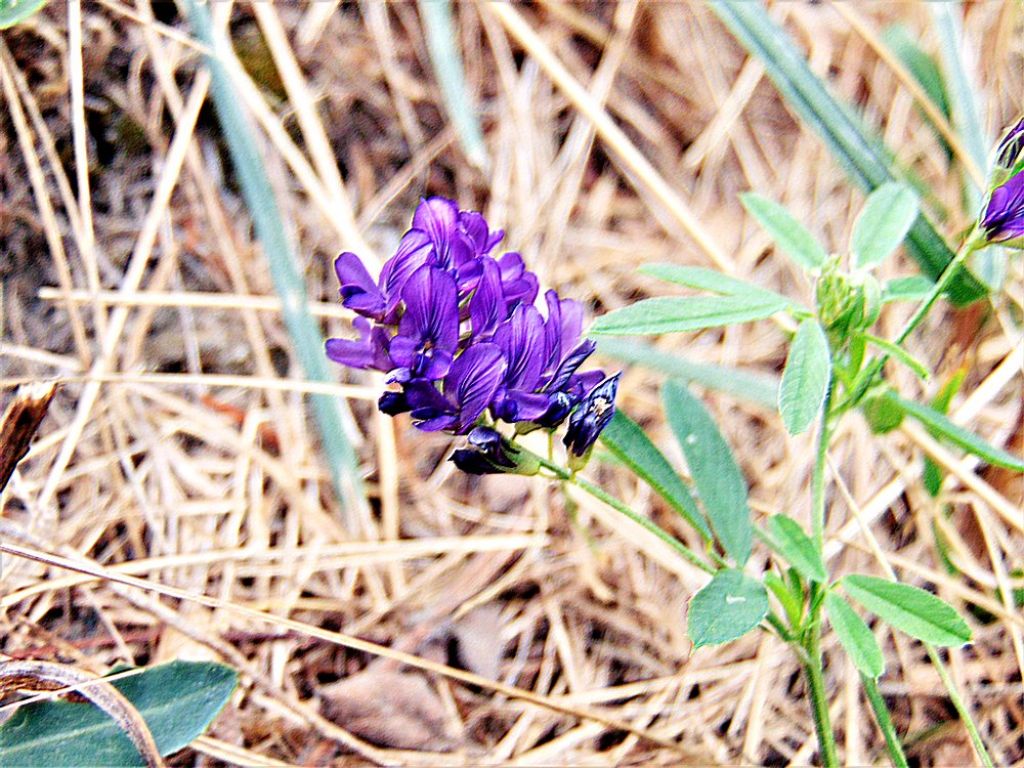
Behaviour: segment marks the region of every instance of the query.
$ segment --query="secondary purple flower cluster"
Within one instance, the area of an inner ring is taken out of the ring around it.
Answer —
[[[992,173],[993,189],[981,217],[981,229],[987,242],[1009,245],[1024,246],[1024,170],[1014,171],[1024,159],[1024,116],[1004,134],[995,152],[995,166]]]
[[[326,344],[327,357],[346,366],[388,372],[388,382],[399,386],[380,397],[379,410],[391,415],[409,412],[419,430],[471,434],[470,449],[455,452],[454,461],[467,472],[507,471],[513,464],[506,441],[495,430],[479,424],[487,410],[493,419],[517,425],[519,432],[537,428],[554,429],[572,414],[564,442],[574,456],[584,456],[613,414],[618,375],[606,379],[602,370],[578,371],[595,347],[594,341],[582,340],[583,308],[579,302],[560,298],[554,290],[545,292],[546,315],[535,306],[539,288],[537,276],[526,269],[520,253],[491,254],[504,232],[491,229],[481,213],[459,210],[454,201],[438,197],[420,201],[411,226],[375,282],[357,255],[343,252],[335,262],[343,304],[361,316],[354,320],[359,340],[331,338]]]
[[[982,217],[981,226],[987,241],[991,243],[1009,243],[1024,237],[1024,172],[1020,172],[993,190]]]

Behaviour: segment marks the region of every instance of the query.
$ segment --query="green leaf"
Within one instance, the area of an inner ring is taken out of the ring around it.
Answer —
[[[711,540],[711,533],[688,489],[664,456],[646,435],[640,426],[618,409],[599,437],[609,449],[611,453],[654,489],[662,498],[707,540]]]
[[[772,291],[708,268],[660,263],[641,266],[638,271],[664,281],[684,286],[726,295],[753,295],[763,297],[770,297],[787,303],[791,303],[787,298]]]
[[[827,254],[824,248],[812,234],[783,207],[777,203],[757,193],[749,192],[740,195],[741,203],[780,248],[784,252],[805,271],[809,272],[821,267],[827,259]]]
[[[125,765],[143,765],[143,760],[130,740],[108,715],[90,703],[57,701],[32,703],[19,708],[12,717],[0,726],[0,765],[38,766]],[[204,732],[229,699],[237,683],[237,674],[229,667],[217,663],[173,661],[111,682],[134,706],[146,722],[162,755],[168,755],[182,749]]]
[[[677,332],[687,332],[763,319],[789,307],[789,301],[781,297],[748,293],[728,296],[700,296],[687,298],[665,297],[647,299],[598,317],[590,331],[591,335],[652,335]]]
[[[690,602],[687,623],[687,631],[696,649],[706,645],[718,645],[738,638],[757,626],[768,612],[768,598],[764,585],[747,576],[739,570],[727,569],[718,572],[707,585],[694,595]]]
[[[801,322],[792,341],[783,374],[779,394],[778,406],[787,430],[791,434],[799,434],[805,431],[820,412],[825,399],[831,376],[831,359],[827,337],[817,320],[808,319]]]
[[[802,619],[803,607],[802,601],[777,574],[771,571],[766,571],[763,576],[766,587],[773,593],[785,612],[791,627],[798,627]]]
[[[870,343],[882,350],[909,368],[921,379],[926,381],[932,375],[925,364],[918,360],[900,345],[868,333],[860,334]]]
[[[40,10],[45,4],[47,0],[0,0],[0,30],[9,28],[23,21]]]
[[[647,343],[636,339],[609,338],[599,339],[597,349],[600,354],[628,363],[634,363],[688,383],[692,382],[713,390],[725,393],[770,409],[776,408],[779,381],[776,377],[766,374],[759,374],[723,366],[690,362],[678,354],[661,351]]]
[[[876,188],[869,196],[854,226],[851,246],[855,267],[866,268],[877,265],[890,255],[902,242],[919,214],[919,200],[916,194],[903,184],[888,182]]]
[[[830,589],[825,595],[825,608],[833,628],[841,644],[848,654],[859,672],[873,679],[878,678],[884,671],[884,659],[877,641],[869,627],[844,599]]]
[[[916,587],[866,575],[849,575],[842,579],[843,587],[849,596],[895,628],[917,639],[939,646],[960,646],[971,641],[971,630],[953,607],[931,593]]]
[[[793,112],[821,137],[835,158],[857,184],[868,191],[896,178],[892,170],[892,155],[874,134],[869,132],[849,107],[839,102],[828,92],[823,83],[810,69],[805,58],[788,35],[771,20],[761,3],[744,0],[718,0],[707,7],[721,19],[740,43],[764,64],[766,72]],[[954,253],[925,217],[920,216],[908,235],[907,249],[929,278],[936,279],[954,257]],[[949,291],[951,299],[958,304],[966,304],[985,296],[986,290],[965,270],[960,270]]]
[[[769,520],[765,538],[770,547],[785,558],[806,580],[822,583],[827,582],[827,573],[822,559],[813,542],[805,533],[797,522],[783,515],[775,515]]]
[[[912,276],[910,277],[898,278],[888,281],[883,288],[881,299],[884,304],[895,301],[920,301],[928,295],[932,287],[933,283],[923,276]]]
[[[750,556],[753,531],[750,512],[747,503],[747,485],[729,447],[703,405],[680,384],[669,380],[662,389],[663,407],[670,425],[682,449],[702,503],[715,533],[727,554],[741,567]]]
[[[934,434],[993,465],[1024,473],[1024,460],[1000,448],[993,446],[985,440],[955,424],[942,414],[927,406],[901,398],[893,392],[889,392],[884,396],[906,413],[920,422]]]

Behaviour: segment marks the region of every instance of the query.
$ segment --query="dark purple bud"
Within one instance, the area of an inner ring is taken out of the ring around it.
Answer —
[[[468,435],[469,448],[457,450],[453,453],[451,459],[459,469],[470,474],[488,474],[513,472],[521,474],[534,474],[540,469],[536,461],[520,461],[522,452],[516,449],[495,430],[489,427],[477,426]]]
[[[389,351],[395,366],[401,370],[395,375],[399,381],[414,378],[439,379],[448,372],[458,343],[459,329],[459,313],[456,284],[452,276],[436,267],[423,266],[408,278],[401,294],[406,308],[399,325],[398,335],[391,341]]]
[[[985,210],[981,224],[986,240],[991,243],[1001,243],[1024,237],[1024,172],[1020,172],[993,190]]]
[[[601,432],[607,425],[614,414],[615,408],[614,402],[620,377],[620,373],[606,379],[591,390],[570,417],[568,429],[563,442],[574,457],[581,458],[588,453]]]
[[[1018,160],[1024,157],[1024,116],[1003,136],[996,150],[996,166],[1005,170],[1010,170],[1014,167]]]
[[[380,326],[372,326],[366,318],[356,317],[352,323],[361,336],[359,341],[336,338],[327,339],[325,346],[326,353],[329,359],[352,368],[387,371],[394,367],[387,351],[389,339],[386,329]]]
[[[394,416],[407,412],[411,410],[406,393],[403,391],[385,391],[378,400],[378,409],[387,415]]]
[[[335,270],[340,286],[340,293],[343,305],[361,315],[380,320],[385,308],[384,296],[358,256],[350,252],[342,252],[335,261]]]

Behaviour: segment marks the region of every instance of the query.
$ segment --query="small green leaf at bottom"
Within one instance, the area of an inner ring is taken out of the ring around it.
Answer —
[[[860,673],[876,679],[884,672],[884,659],[876,639],[866,623],[843,598],[830,589],[825,595],[825,608],[833,628],[841,644]]]
[[[12,717],[0,726],[0,765],[39,766],[55,767],[60,766],[104,765],[130,766],[144,765],[136,748],[115,722],[104,712],[90,703],[55,701],[28,704],[18,709]],[[237,681],[237,674],[229,667],[218,663],[174,661],[111,682],[131,703],[145,720],[161,754],[167,755],[182,749],[203,733],[230,698]]]
[[[848,575],[842,579],[842,586],[850,597],[893,627],[917,639],[939,646],[961,646],[971,641],[971,630],[953,607],[931,593],[916,587],[866,575]]]
[[[766,589],[763,584],[734,569],[718,571],[709,583],[691,599],[688,616],[687,630],[696,650],[700,646],[721,644],[740,637],[758,625],[765,616],[769,608]]]

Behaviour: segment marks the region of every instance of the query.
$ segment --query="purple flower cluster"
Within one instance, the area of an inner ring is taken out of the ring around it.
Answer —
[[[481,213],[459,210],[454,201],[436,197],[420,201],[411,226],[375,282],[357,255],[343,252],[335,262],[343,304],[361,316],[354,320],[359,340],[331,338],[326,342],[327,357],[346,366],[388,372],[388,382],[399,386],[380,397],[379,410],[392,415],[409,411],[418,429],[472,435],[471,454],[456,452],[455,462],[468,472],[506,471],[511,461],[499,433],[480,425],[488,411],[493,420],[515,424],[520,432],[536,428],[554,429],[572,414],[565,442],[574,456],[584,456],[612,416],[618,376],[606,379],[602,370],[577,371],[596,345],[582,338],[583,309],[579,301],[560,299],[554,290],[544,293],[545,315],[535,305],[539,289],[537,276],[526,269],[520,253],[491,254],[504,232],[491,229]]]

